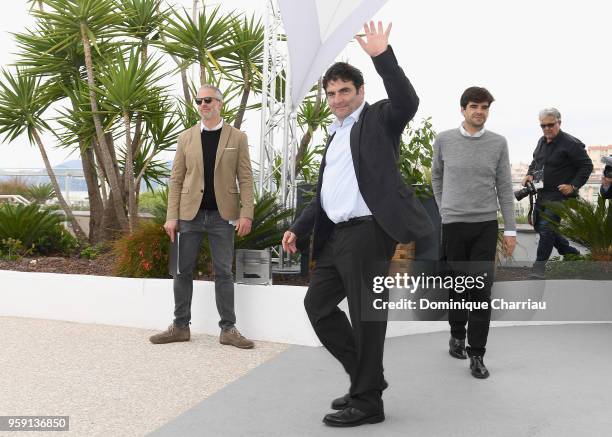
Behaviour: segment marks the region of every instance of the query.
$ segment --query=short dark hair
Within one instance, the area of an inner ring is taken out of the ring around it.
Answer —
[[[322,83],[324,91],[326,90],[328,82],[340,79],[344,81],[352,81],[357,91],[364,83],[363,75],[360,70],[345,62],[337,62],[327,69],[323,77]]]
[[[486,102],[490,105],[495,99],[491,94],[486,88],[473,86],[466,89],[463,93],[460,99],[460,104],[463,109],[465,109],[469,102],[480,103]]]

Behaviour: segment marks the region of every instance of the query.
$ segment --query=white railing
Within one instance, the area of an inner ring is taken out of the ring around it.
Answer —
[[[29,205],[30,201],[24,197],[20,195],[0,195],[0,201],[7,201],[10,203],[19,203],[25,205]]]

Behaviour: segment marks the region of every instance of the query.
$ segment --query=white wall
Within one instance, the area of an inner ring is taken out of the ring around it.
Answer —
[[[172,322],[174,305],[171,279],[141,279],[45,273],[17,272],[0,270],[0,315],[116,325],[152,329],[164,329]],[[303,301],[307,287],[277,285],[269,286],[236,284],[235,304],[238,327],[244,335],[253,339],[312,346],[320,345],[304,312]],[[582,320],[604,320],[612,306],[611,281],[541,281],[544,295],[553,301],[561,299],[569,305],[581,302],[586,305],[582,310],[587,316],[589,308],[605,308],[599,319],[587,318]],[[195,280],[192,307],[192,328],[194,332],[218,335],[218,316],[215,304],[213,282]],[[393,321],[388,324],[387,336],[391,337],[424,332],[447,330],[449,325],[444,321]],[[529,287],[532,281],[495,283],[494,295],[516,296],[521,287]],[[577,291],[589,294],[590,298],[571,301],[571,295]],[[550,323],[547,318],[535,317],[531,319]],[[510,322],[510,324],[522,324],[534,322]],[[340,306],[346,311],[345,301]],[[503,326],[509,322],[497,322]],[[559,294],[561,288],[566,290]]]

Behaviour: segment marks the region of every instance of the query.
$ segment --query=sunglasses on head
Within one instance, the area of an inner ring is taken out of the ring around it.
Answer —
[[[201,105],[202,103],[203,102],[207,104],[209,104],[214,100],[220,101],[219,99],[212,97],[204,97],[202,98],[195,98],[195,101],[197,105]]]
[[[556,121],[555,123],[541,124],[540,125],[542,129],[547,128],[552,128],[556,125]]]

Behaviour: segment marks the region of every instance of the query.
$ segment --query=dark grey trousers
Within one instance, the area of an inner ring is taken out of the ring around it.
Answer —
[[[234,285],[232,271],[234,248],[234,226],[220,216],[218,211],[200,209],[194,219],[189,221],[179,220],[180,241],[179,248],[179,273],[174,275],[173,285],[175,302],[174,323],[180,327],[188,326],[191,319],[191,305],[193,290],[193,272],[196,267],[202,241],[205,233],[208,235],[215,278],[215,288],[216,304],[220,317],[219,326],[223,329],[230,329],[235,325],[236,319],[234,309]]]

